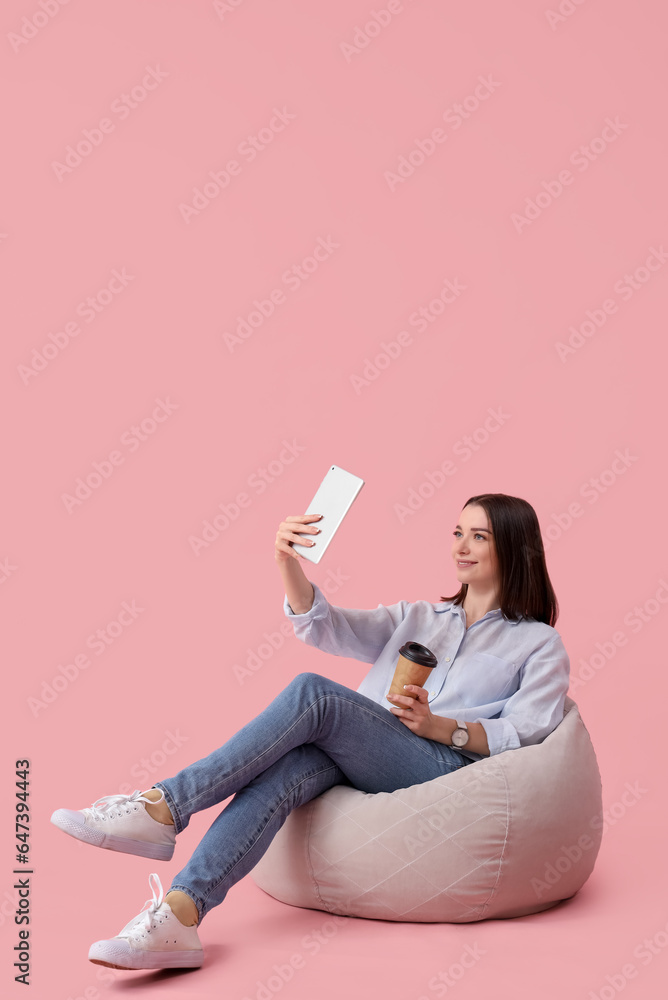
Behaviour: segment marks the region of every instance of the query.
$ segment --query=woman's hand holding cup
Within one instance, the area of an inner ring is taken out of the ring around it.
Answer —
[[[428,704],[428,692],[422,685],[430,676],[438,661],[434,653],[419,643],[409,640],[399,649],[399,656],[392,683],[386,697],[393,705],[392,712],[409,728],[418,735],[428,738],[433,729],[433,717]]]
[[[391,694],[387,695],[393,706],[390,710],[396,716],[410,729],[418,735],[427,739],[432,738],[433,724],[434,717],[430,710],[428,702],[428,691],[421,687],[409,684],[405,686],[406,695]]]

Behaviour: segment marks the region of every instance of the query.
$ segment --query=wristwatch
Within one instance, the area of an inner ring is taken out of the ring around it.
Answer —
[[[469,733],[465,722],[456,721],[456,727],[452,734],[451,741],[453,746],[458,747],[463,747],[469,742]]]

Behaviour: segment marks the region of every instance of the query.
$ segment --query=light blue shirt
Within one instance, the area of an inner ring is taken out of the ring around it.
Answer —
[[[393,677],[400,648],[405,641],[416,641],[428,647],[439,660],[424,687],[429,691],[428,700],[432,714],[465,722],[480,722],[485,729],[491,755],[541,742],[562,720],[569,683],[570,661],[558,631],[544,622],[523,618],[514,623],[503,616],[500,609],[491,610],[467,629],[463,608],[451,602],[405,601],[371,610],[348,609],[331,605],[319,587],[312,582],[315,597],[310,611],[294,615],[285,594],[283,610],[293,625],[296,638],[325,652],[373,664],[357,690],[389,711],[392,704],[385,699]],[[484,755],[463,749],[462,753],[473,760],[480,760]]]

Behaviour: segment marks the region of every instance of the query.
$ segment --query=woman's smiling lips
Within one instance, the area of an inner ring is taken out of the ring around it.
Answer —
[[[470,566],[474,565],[477,563],[470,561],[462,561],[458,560],[457,564],[459,567],[466,568]]]

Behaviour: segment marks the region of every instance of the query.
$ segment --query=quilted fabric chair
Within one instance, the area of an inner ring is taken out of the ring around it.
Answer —
[[[401,921],[462,923],[491,918],[513,917],[542,911],[577,893],[592,872],[602,837],[602,790],[598,765],[590,737],[574,701],[567,697],[562,722],[540,744],[511,750],[483,759],[442,777],[389,793],[368,794],[345,784],[336,786],[292,812],[251,874],[259,887],[282,902],[344,915]]]

